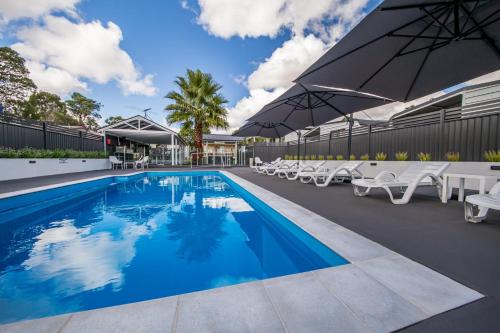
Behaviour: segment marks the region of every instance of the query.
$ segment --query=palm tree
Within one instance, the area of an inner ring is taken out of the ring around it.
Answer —
[[[227,120],[227,111],[223,105],[228,102],[219,92],[222,86],[215,82],[210,74],[197,70],[192,70],[188,69],[185,77],[180,76],[174,81],[180,91],[171,91],[165,97],[174,101],[164,109],[170,112],[167,117],[168,124],[177,123],[181,123],[184,129],[188,126],[193,128],[193,137],[194,145],[200,153],[203,151],[202,139],[203,133],[208,131],[212,128],[225,129],[229,127]]]

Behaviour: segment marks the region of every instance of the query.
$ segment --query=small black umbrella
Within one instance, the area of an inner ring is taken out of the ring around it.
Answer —
[[[373,94],[401,101],[412,100],[500,69],[500,0],[386,0],[367,16],[348,34],[302,74],[295,82],[344,88]]]
[[[383,105],[393,101],[375,96],[363,94],[352,91],[300,84],[296,84],[270,103],[265,106],[256,114],[247,120],[251,122],[259,122],[285,125],[292,129],[301,129],[310,126],[319,126],[326,122],[339,117],[343,117],[352,123],[353,119],[349,115],[355,112]],[[351,140],[351,136],[348,137],[348,154],[350,154]]]
[[[296,130],[283,123],[261,122],[250,121],[237,130],[234,135],[246,137],[256,137],[275,138],[279,138],[283,137],[288,134],[295,131],[298,137],[297,146],[297,155],[300,156],[300,140],[301,134],[300,130]]]

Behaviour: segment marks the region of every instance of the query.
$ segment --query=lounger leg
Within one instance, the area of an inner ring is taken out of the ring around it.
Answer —
[[[353,187],[354,195],[360,197],[368,195],[371,189],[372,188],[365,188],[363,191],[362,188],[356,185],[353,185]]]
[[[488,210],[488,208],[480,207],[478,207],[478,211],[477,215],[474,215],[474,211],[475,205],[471,204],[472,203],[465,202],[464,207],[465,215],[465,219],[467,222],[474,223],[482,222],[486,217]]]
[[[313,178],[308,176],[306,177],[301,177],[300,180],[302,183],[307,184],[311,182]]]

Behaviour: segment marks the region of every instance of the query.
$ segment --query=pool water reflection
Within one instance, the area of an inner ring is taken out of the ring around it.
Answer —
[[[290,223],[276,222],[241,196],[241,191],[219,174],[169,175],[149,173],[138,177],[119,178],[106,184],[101,184],[65,200],[60,198],[32,208],[25,207],[1,213],[0,229],[0,323],[122,304],[300,272],[348,263],[345,260]]]

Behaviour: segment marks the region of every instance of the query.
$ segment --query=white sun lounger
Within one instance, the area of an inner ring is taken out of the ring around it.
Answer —
[[[313,163],[299,162],[294,168],[287,170],[283,171],[277,175],[281,178],[286,178],[289,180],[294,180],[298,179],[299,175],[299,174],[307,172],[314,172],[316,171],[323,166],[326,162],[327,161],[320,161]]]
[[[301,182],[305,183],[309,183],[313,180],[317,187],[324,187],[328,186],[332,182],[336,183],[340,183],[347,179],[354,179],[357,177],[363,178],[363,174],[358,169],[364,163],[360,161],[348,161],[341,164],[337,167],[333,169],[324,168],[320,168],[314,172],[303,172],[299,174]]]
[[[488,194],[479,194],[467,196],[465,200],[465,204],[464,208],[465,212],[465,220],[468,222],[477,223],[482,221],[485,219],[489,209],[500,210],[500,181],[491,188]],[[476,207],[478,211],[477,214],[473,212]]]
[[[270,175],[272,176],[277,174],[282,171],[291,169],[292,168],[299,162],[295,161],[282,161],[284,162],[280,164],[275,166],[276,167],[271,167],[266,169],[265,174]]]
[[[278,158],[271,162],[264,162],[261,166],[257,166],[255,169],[257,172],[262,174],[265,173],[266,169],[268,168],[275,167],[275,165],[282,163],[282,160],[279,156]]]
[[[385,171],[381,172],[373,179],[357,179],[352,181],[355,196],[366,196],[374,188],[384,189],[388,194],[393,204],[405,204],[409,202],[417,187],[422,186],[436,186],[439,196],[441,195],[442,187],[442,175],[446,169],[451,165],[447,162],[416,162],[412,164],[398,176],[393,173]],[[400,188],[403,195],[398,199],[394,198],[391,188]]]

